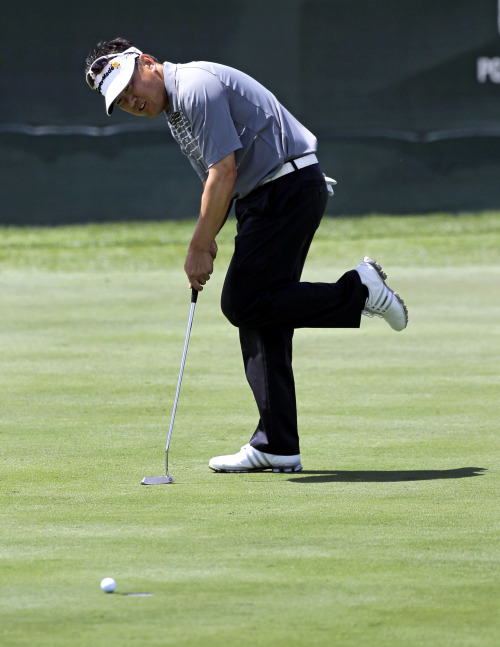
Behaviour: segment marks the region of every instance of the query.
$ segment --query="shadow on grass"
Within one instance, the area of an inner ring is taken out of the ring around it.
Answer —
[[[419,470],[397,471],[346,471],[304,470],[300,472],[300,475],[289,479],[292,482],[304,484],[309,483],[344,482],[397,482],[427,480],[468,478],[483,475],[487,468],[471,467],[465,467],[463,468],[444,470]]]

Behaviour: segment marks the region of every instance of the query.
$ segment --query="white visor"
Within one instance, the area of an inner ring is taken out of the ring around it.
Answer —
[[[134,72],[136,59],[143,53],[134,47],[132,47],[110,58],[103,68],[98,74],[94,74],[90,69],[88,74],[93,84],[93,88],[101,93],[105,98],[106,111],[109,116],[112,113],[114,102],[118,96],[127,86]]]

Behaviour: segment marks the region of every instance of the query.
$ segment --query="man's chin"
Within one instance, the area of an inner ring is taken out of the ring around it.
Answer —
[[[164,109],[154,109],[150,110],[148,109],[149,107],[148,106],[144,112],[145,113],[140,113],[140,116],[144,116],[151,119],[154,119],[159,116],[159,115],[164,113]]]

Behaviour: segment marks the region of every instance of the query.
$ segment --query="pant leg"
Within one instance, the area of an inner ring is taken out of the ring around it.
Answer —
[[[326,186],[318,167],[309,167],[261,187],[236,204],[238,227],[234,255],[227,273],[222,295],[222,309],[227,318],[238,327],[246,376],[255,398],[261,419],[250,442],[255,448],[268,453],[291,455],[299,453],[295,388],[292,365],[292,346],[293,332],[296,327],[359,327],[364,297],[357,271],[348,272],[338,283],[300,283],[300,277],[313,236],[321,220],[327,200]]]
[[[282,455],[294,455],[300,453],[297,420],[297,413],[294,376],[292,366],[292,346],[293,330],[275,327],[269,327],[260,329],[239,329],[240,340],[246,376],[253,393],[259,411],[259,423],[250,441],[251,445],[263,452]]]
[[[238,328],[260,328],[272,325],[292,328],[311,327],[329,328],[338,327],[359,327],[364,300],[362,286],[356,270],[348,272],[335,282],[300,282],[300,275],[311,241],[323,215],[327,198],[325,183],[319,167],[315,165],[290,174],[256,189],[248,196],[236,202],[236,213],[238,224],[234,255],[229,266],[222,294],[222,309],[227,318]]]

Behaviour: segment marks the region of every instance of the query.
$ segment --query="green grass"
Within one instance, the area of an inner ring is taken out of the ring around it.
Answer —
[[[410,325],[404,333],[395,334],[382,321],[363,319],[361,331],[297,330],[294,355],[304,471],[294,475],[269,474],[217,475],[206,468],[211,455],[235,451],[250,437],[257,415],[242,369],[237,333],[219,311],[219,294],[232,246],[234,223],[230,221],[222,232],[215,274],[198,301],[170,453],[172,486],[141,488],[141,477],[163,473],[164,446],[174,399],[189,311],[189,291],[181,269],[193,222],[0,230],[0,488],[0,642],[2,646],[225,645],[379,647],[496,647],[500,633],[499,592],[500,322],[500,213],[398,217],[377,216],[349,219],[326,219],[316,237],[304,276],[308,280],[334,280],[368,252],[381,262],[410,307]],[[99,588],[101,578],[115,576],[118,595],[104,595]],[[150,598],[119,595],[134,592],[151,592]]]

